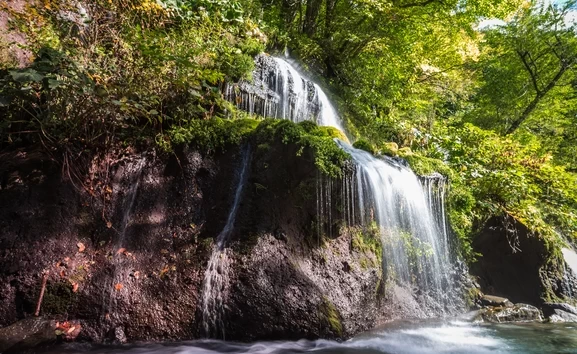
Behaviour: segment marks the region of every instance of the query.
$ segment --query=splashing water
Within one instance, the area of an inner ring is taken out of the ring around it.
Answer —
[[[250,146],[242,151],[241,168],[232,207],[227,218],[225,226],[216,239],[216,243],[213,247],[211,256],[208,263],[203,283],[202,300],[202,313],[205,335],[209,338],[225,338],[224,321],[224,306],[228,297],[230,273],[232,262],[231,251],[224,248],[233,229],[241,199],[243,190],[246,183],[250,162]]]

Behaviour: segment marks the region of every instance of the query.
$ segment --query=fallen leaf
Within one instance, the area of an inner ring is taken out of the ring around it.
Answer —
[[[112,224],[109,220],[106,224],[107,228],[111,228],[112,226]]]
[[[75,330],[76,328],[75,326],[71,326],[66,333],[69,334]]]
[[[79,242],[78,244],[77,242],[78,252],[80,253],[84,252],[85,248],[85,245],[83,243]]]
[[[120,291],[123,287],[124,286],[120,283],[117,283],[115,286],[115,290]]]
[[[126,249],[125,248],[122,248],[118,249],[118,250],[116,254],[119,255],[117,254],[122,254],[126,252]]]
[[[73,283],[72,291],[75,293],[78,291],[78,287],[79,287],[77,283]]]
[[[161,249],[160,253],[163,254],[168,254],[169,252],[169,251],[165,249]]]

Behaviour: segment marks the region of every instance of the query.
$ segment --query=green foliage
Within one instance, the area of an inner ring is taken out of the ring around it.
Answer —
[[[564,167],[555,164],[550,153],[544,151],[537,138],[522,143],[511,138],[503,138],[493,132],[483,130],[469,124],[461,128],[451,129],[450,135],[440,138],[438,142],[448,153],[447,162],[454,172],[453,177],[452,206],[465,211],[471,209],[472,197],[476,202],[472,219],[482,219],[492,215],[503,213],[510,215],[547,239],[553,241],[557,239],[557,231],[573,237],[577,237],[577,194],[574,188],[577,182],[577,175],[566,171]],[[453,224],[458,227],[458,220],[462,217],[455,217]]]
[[[61,11],[78,11],[63,1],[54,1],[42,8],[30,8],[28,13],[14,13],[15,23],[20,24],[28,38],[29,49],[37,55],[31,67],[0,72],[0,110],[7,118],[0,123],[1,145],[39,142],[57,148],[73,145],[93,146],[110,143],[119,138],[125,140],[154,140],[167,149],[169,137],[164,132],[188,124],[191,118],[207,118],[226,115],[231,111],[221,96],[220,87],[223,81],[249,77],[254,65],[252,57],[263,49],[263,40],[257,26],[249,20],[243,18],[239,3],[234,1],[184,1],[121,0],[117,2],[97,1],[91,9],[92,22],[85,28],[81,28],[59,15]]]
[[[173,126],[167,133],[170,142],[166,145],[166,149],[171,149],[173,145],[188,144],[196,149],[207,153],[220,152],[231,146],[235,146],[248,141],[254,142],[261,149],[269,149],[271,145],[280,141],[284,144],[293,144],[299,147],[297,154],[301,156],[306,148],[313,153],[315,164],[321,172],[329,176],[336,177],[342,175],[342,168],[349,157],[333,140],[333,132],[322,128],[311,122],[296,124],[287,120],[279,120],[267,119],[260,121],[253,119],[239,119],[235,120],[216,118],[202,120],[191,119],[179,126]]]
[[[376,150],[375,150],[374,146],[367,141],[362,139],[358,139],[353,145],[354,148],[360,149],[368,152],[372,154],[375,154]]]
[[[168,134],[173,144],[182,144],[186,143],[197,149],[209,153],[217,151],[221,151],[232,145],[238,145],[250,135],[258,125],[258,121],[250,119],[232,120],[216,118],[203,120],[192,119],[183,126],[173,127]]]
[[[345,162],[350,158],[333,140],[335,135],[333,129],[327,129],[320,127],[313,123],[307,122],[296,124],[286,120],[264,120],[255,131],[258,142],[270,142],[273,137],[281,141],[286,144],[297,144],[300,148],[298,155],[302,154],[305,149],[311,149],[314,153],[315,164],[321,172],[329,176],[336,177],[342,175],[342,168]]]

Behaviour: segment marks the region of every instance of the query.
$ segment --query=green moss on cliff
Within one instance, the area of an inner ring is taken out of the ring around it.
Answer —
[[[49,283],[46,288],[42,303],[41,312],[44,314],[55,315],[66,314],[72,306],[75,306],[77,299],[77,295],[73,291],[71,284],[67,282],[57,282],[55,283]]]
[[[328,326],[333,333],[339,337],[343,337],[343,327],[341,317],[338,311],[332,302],[328,298],[323,296],[321,304],[319,306],[319,316],[321,320],[325,321]]]

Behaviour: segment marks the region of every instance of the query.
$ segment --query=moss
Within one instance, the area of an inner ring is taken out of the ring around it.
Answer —
[[[404,157],[411,156],[414,154],[411,148],[409,147],[403,147],[399,149],[398,150],[398,155]]]
[[[390,156],[396,156],[398,155],[398,151],[399,149],[397,143],[393,142],[388,142],[383,144],[380,150],[382,154]]]
[[[378,267],[382,262],[382,246],[378,226],[374,223],[366,227],[354,227],[349,229],[351,236],[351,245],[353,249],[358,252],[374,256],[374,258],[368,258],[362,255],[359,262],[363,269],[368,269],[369,266]],[[367,263],[370,259],[371,264]]]
[[[41,309],[43,314],[57,315],[58,314],[66,314],[71,307],[75,306],[77,299],[77,295],[73,292],[71,283],[66,282],[58,282],[54,283],[51,283],[47,285],[44,296]]]
[[[367,141],[363,139],[358,139],[353,145],[353,147],[359,149],[363,150],[372,154],[375,154],[375,150],[376,151],[373,145]]]
[[[466,305],[470,308],[472,308],[475,304],[482,296],[483,295],[480,289],[476,287],[471,287],[466,290],[466,291],[464,295]]]
[[[449,178],[453,173],[449,166],[441,160],[422,156],[418,154],[414,153],[407,154],[402,152],[403,148],[399,150],[399,155],[406,159],[409,164],[411,168],[417,175],[424,176],[430,175],[436,172],[441,174]]]
[[[323,296],[322,301],[319,307],[319,317],[326,322],[329,327],[333,333],[340,337],[344,336],[343,335],[343,327],[340,314],[332,302],[328,298]]]

